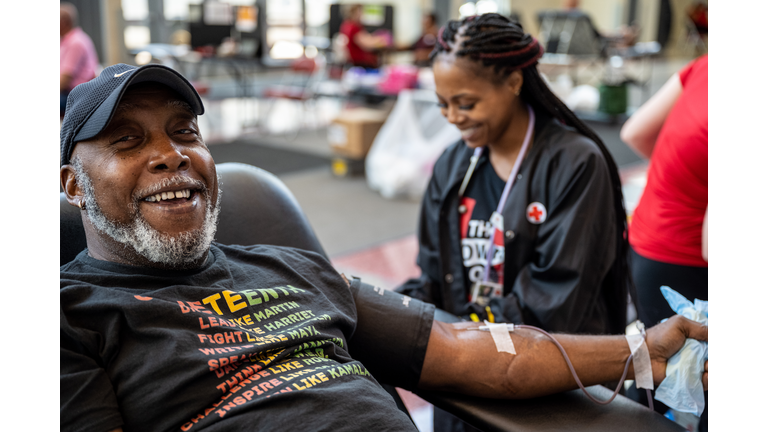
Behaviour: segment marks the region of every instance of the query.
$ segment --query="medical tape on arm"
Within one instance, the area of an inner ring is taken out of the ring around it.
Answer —
[[[634,360],[635,356],[630,356],[627,360],[622,375],[612,396],[606,400],[599,400],[593,397],[586,389],[580,380],[571,362],[562,345],[549,333],[537,327],[523,324],[495,324],[485,321],[486,325],[475,328],[466,328],[466,330],[490,331],[493,337],[499,352],[503,351],[508,352],[515,353],[509,333],[519,328],[536,331],[542,333],[552,341],[560,351],[565,361],[577,384],[587,398],[597,404],[606,405],[615,399],[624,383],[629,367],[630,360]],[[650,395],[650,390],[646,390],[649,394],[649,408],[653,411],[652,398]],[[648,369],[650,372],[650,358],[648,355]],[[644,328],[641,328],[641,332],[644,336]],[[640,344],[645,347],[644,343]],[[635,349],[636,353],[639,350]]]
[[[654,389],[651,362],[648,347],[642,334],[634,334],[632,335],[625,335],[627,341],[633,358],[633,363],[636,387],[653,390]]]
[[[498,352],[505,352],[516,355],[515,349],[509,333],[510,331],[508,324],[502,323],[491,323],[486,320],[484,323],[487,326],[496,346]]]

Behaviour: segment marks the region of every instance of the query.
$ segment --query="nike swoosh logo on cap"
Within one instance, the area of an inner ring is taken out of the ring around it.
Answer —
[[[114,74],[114,77],[119,77],[129,72],[130,71],[125,71],[125,72],[118,74]]]

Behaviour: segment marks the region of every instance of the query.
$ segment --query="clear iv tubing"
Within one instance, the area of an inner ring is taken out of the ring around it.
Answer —
[[[595,398],[588,392],[579,379],[573,366],[569,358],[561,344],[549,333],[537,327],[528,325],[521,325],[515,324],[513,327],[532,330],[542,333],[551,339],[560,351],[564,358],[577,384],[581,389],[587,398],[597,404],[606,405],[613,401],[619,392],[628,372],[629,363],[633,360],[633,356],[631,353],[627,361],[621,378],[612,396],[607,401],[601,401]],[[649,409],[654,410],[652,397],[650,389],[646,389],[648,399]]]

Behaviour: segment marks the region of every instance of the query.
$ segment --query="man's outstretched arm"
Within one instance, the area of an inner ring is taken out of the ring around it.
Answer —
[[[578,388],[576,383],[562,355],[553,342],[543,334],[531,330],[517,329],[510,334],[515,347],[516,355],[497,351],[493,338],[489,332],[465,330],[478,327],[478,323],[460,323],[450,324],[434,321],[431,331],[419,385],[421,389],[459,392],[483,397],[520,399],[541,396]],[[586,386],[619,380],[631,351],[624,336],[582,336],[557,334],[556,338],[566,351],[582,383]],[[653,371],[654,383],[658,385],[664,379],[667,359],[682,347],[687,337],[707,341],[708,328],[680,316],[676,316],[665,322],[647,330],[647,340]],[[631,362],[626,380],[635,378]]]

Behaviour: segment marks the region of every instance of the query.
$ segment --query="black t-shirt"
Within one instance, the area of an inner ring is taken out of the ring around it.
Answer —
[[[491,215],[496,210],[506,183],[497,174],[490,163],[485,163],[478,166],[471,179],[464,194],[460,199],[460,208],[463,212],[459,216],[462,257],[467,283],[467,301],[470,301],[470,288],[477,280],[482,280],[487,262],[487,252],[491,235],[495,230],[490,221]],[[503,235],[497,234],[495,238],[495,251],[491,262],[492,268],[489,274],[489,280],[503,285],[504,281],[503,269],[505,248]]]
[[[297,249],[268,246],[212,246],[204,267],[190,271],[168,271],[127,266],[93,259],[84,252],[61,269],[60,306],[61,310],[60,413],[61,430],[105,431],[122,426],[125,431],[270,430],[287,427],[307,430],[414,430],[413,424],[370,374],[371,370],[398,385],[412,388],[418,383],[435,308],[395,293],[353,283],[351,289],[322,256]],[[367,365],[350,356],[350,343],[359,349],[352,352]]]
[[[465,288],[468,303],[471,296],[471,289],[475,282],[483,279],[487,260],[487,253],[490,236],[495,231],[490,220],[493,213],[497,208],[507,182],[501,179],[496,172],[488,159],[490,150],[485,149],[479,163],[468,184],[463,196],[459,200],[459,205],[463,207],[464,212],[460,214],[459,223],[464,280],[468,282]],[[489,281],[504,285],[505,241],[503,232],[497,232],[494,239],[495,249],[491,263],[492,267],[489,273]],[[547,113],[537,112],[535,118],[534,135],[541,134],[544,128],[551,118]]]

